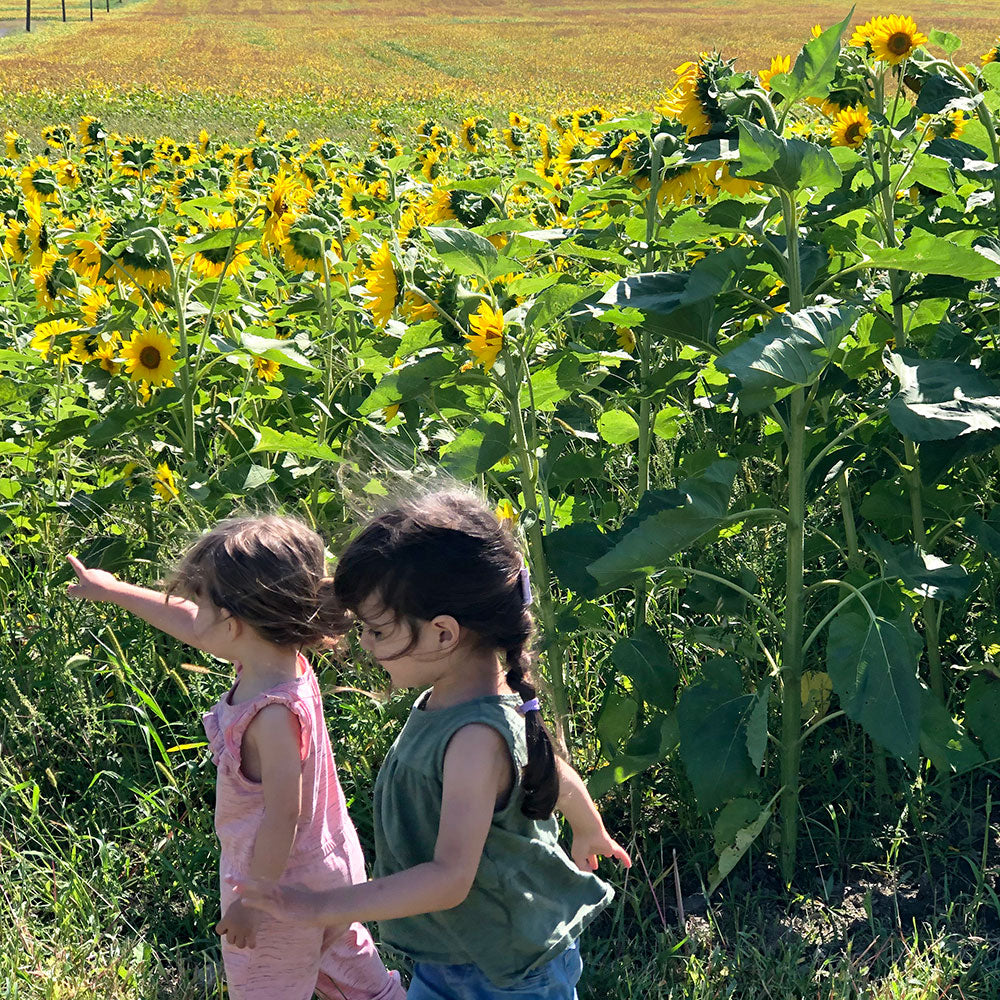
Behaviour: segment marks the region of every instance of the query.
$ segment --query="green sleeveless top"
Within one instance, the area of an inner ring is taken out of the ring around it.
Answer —
[[[507,804],[495,812],[469,897],[450,910],[379,922],[382,941],[416,961],[441,964],[475,964],[497,987],[510,986],[528,972],[559,956],[580,934],[582,930],[611,899],[614,891],[596,876],[581,871],[558,845],[556,819],[532,820],[521,813],[521,770],[527,760],[524,719],[517,710],[521,700],[515,695],[487,696],[443,709],[423,710],[427,695],[420,696],[379,772],[374,791],[375,877],[383,877],[433,860],[441,809],[445,750],[457,730],[474,723],[492,726],[505,740],[514,763],[515,779]]]

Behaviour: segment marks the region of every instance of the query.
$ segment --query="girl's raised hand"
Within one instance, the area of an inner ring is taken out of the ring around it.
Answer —
[[[76,574],[77,581],[68,586],[67,593],[70,597],[100,601],[108,598],[118,580],[114,575],[104,570],[85,567],[79,559],[71,555],[67,555],[67,559]]]

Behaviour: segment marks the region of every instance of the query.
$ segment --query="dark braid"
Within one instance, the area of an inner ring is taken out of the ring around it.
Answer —
[[[549,733],[538,710],[525,712],[526,741],[528,760],[522,774],[522,813],[529,818],[546,819],[553,813],[559,793],[559,781],[553,744]],[[536,697],[536,690],[527,671],[527,657],[522,646],[507,649],[506,658],[508,669],[506,675],[507,683],[526,703]]]
[[[505,651],[507,685],[526,703],[537,696],[529,671],[534,622],[522,586],[521,571],[525,561],[517,543],[480,499],[466,492],[453,490],[434,493],[398,504],[371,521],[346,548],[338,560],[333,589],[341,606],[354,612],[372,595],[377,595],[382,606],[411,627],[412,644],[397,655],[405,655],[416,641],[419,623],[446,613],[473,635],[478,647]],[[548,818],[552,813],[560,790],[553,745],[538,710],[525,713],[527,760],[522,776],[522,813],[531,818]]]

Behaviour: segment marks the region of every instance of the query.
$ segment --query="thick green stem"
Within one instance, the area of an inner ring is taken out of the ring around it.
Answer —
[[[791,882],[795,870],[798,826],[800,757],[801,753],[801,682],[803,654],[804,595],[805,443],[808,403],[805,388],[798,388],[791,395],[786,437],[787,454],[788,508],[786,537],[785,631],[781,659],[782,701],[781,776],[781,833],[780,866],[786,884]],[[789,300],[790,311],[796,312],[802,308],[802,288],[798,244],[798,225],[794,195],[781,191],[787,245]]]
[[[568,705],[561,646],[557,634],[555,608],[552,597],[551,578],[544,549],[542,523],[537,494],[538,479],[534,451],[529,442],[520,403],[520,391],[519,376],[521,367],[513,353],[507,353],[507,364],[510,372],[507,378],[507,386],[524,506],[524,518],[534,586],[534,595],[542,628],[548,677],[552,691],[559,740],[566,746]]]
[[[856,527],[846,470],[842,470],[837,478],[837,484],[845,532],[848,555],[848,568],[852,573],[863,569],[863,560],[859,551]]]
[[[803,599],[805,494],[804,453],[806,422],[806,401],[804,389],[797,389],[790,397],[791,409],[787,442],[788,509],[786,540],[786,593],[785,632],[781,659],[782,703],[781,780],[783,787],[781,799],[781,869],[785,883],[790,883],[795,870],[798,824],[801,717],[801,677],[802,673],[804,605]]]

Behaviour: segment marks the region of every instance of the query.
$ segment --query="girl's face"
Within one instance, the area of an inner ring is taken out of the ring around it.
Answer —
[[[388,673],[395,688],[429,687],[439,680],[449,652],[457,642],[458,626],[454,624],[454,637],[447,628],[442,630],[439,618],[432,621],[421,621],[415,636],[407,623],[399,621],[392,612],[386,610],[377,599],[369,597],[358,608],[358,616],[361,627],[360,645],[377,660]]]

